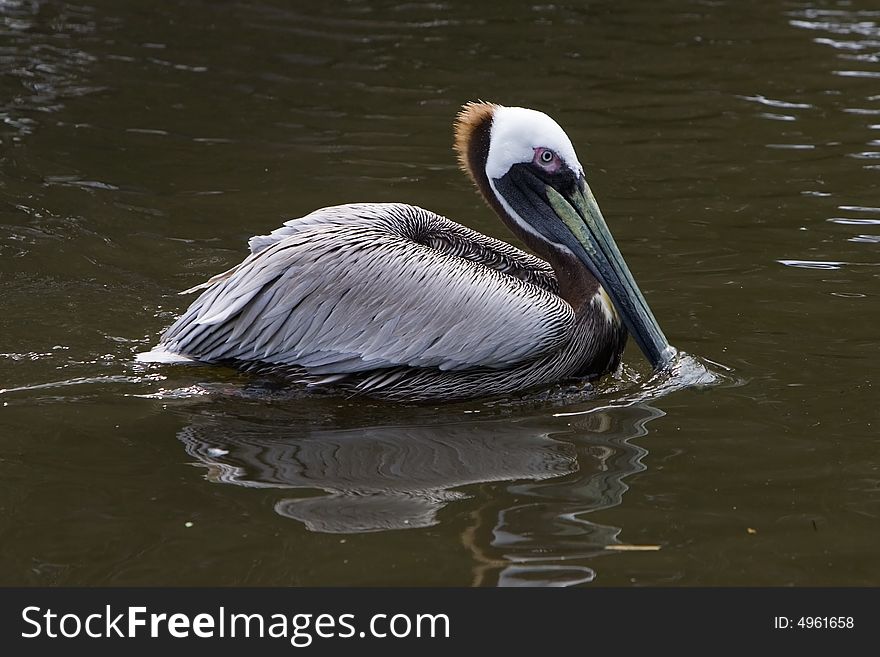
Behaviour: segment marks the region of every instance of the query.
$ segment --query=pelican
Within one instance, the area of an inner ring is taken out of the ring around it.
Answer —
[[[249,241],[250,253],[240,264],[181,294],[204,290],[141,361],[222,363],[251,371],[276,373],[311,386],[333,386],[345,392],[405,401],[454,400],[515,393],[569,379],[594,380],[617,369],[629,333],[655,370],[665,368],[674,354],[613,240],[569,138],[553,119],[537,110],[479,102],[464,105],[455,122],[454,148],[462,168],[509,230],[537,255],[533,255],[419,207],[397,203],[349,204],[322,208]]]

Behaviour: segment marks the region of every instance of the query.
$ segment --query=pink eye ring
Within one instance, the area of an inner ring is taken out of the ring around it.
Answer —
[[[555,172],[560,168],[561,164],[560,157],[552,150],[547,148],[540,147],[533,149],[535,150],[534,163],[549,172]]]

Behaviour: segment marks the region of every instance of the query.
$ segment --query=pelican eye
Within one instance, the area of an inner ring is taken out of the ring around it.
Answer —
[[[561,166],[561,160],[557,154],[552,150],[547,148],[539,147],[540,148],[535,148],[534,163],[546,171],[553,173],[557,171]]]

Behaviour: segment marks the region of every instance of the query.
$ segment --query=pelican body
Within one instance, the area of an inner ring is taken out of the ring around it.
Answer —
[[[185,292],[204,291],[141,360],[168,362],[199,361],[280,374],[312,386],[333,386],[346,391],[397,400],[452,400],[514,393],[568,379],[594,380],[617,368],[629,333],[655,369],[664,368],[674,354],[613,240],[568,137],[553,119],[537,110],[471,102],[463,107],[455,123],[455,147],[461,165],[492,209],[535,256],[416,206],[393,203],[348,204],[320,209],[249,241],[251,253],[238,265]]]

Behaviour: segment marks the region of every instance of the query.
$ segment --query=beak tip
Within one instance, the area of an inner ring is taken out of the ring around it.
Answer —
[[[678,354],[678,350],[671,345],[667,344],[660,352],[654,370],[662,370],[666,369]]]

